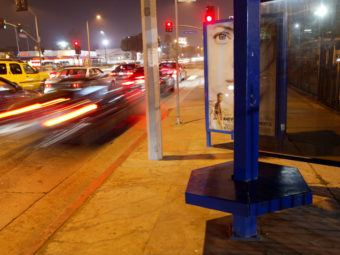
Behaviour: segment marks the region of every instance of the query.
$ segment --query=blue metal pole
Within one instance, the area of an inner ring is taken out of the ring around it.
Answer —
[[[258,176],[258,151],[259,129],[259,104],[260,62],[259,58],[260,52],[260,33],[259,12],[260,0],[236,0],[234,4],[235,25],[234,29],[235,33],[235,44],[234,48],[235,64],[235,104],[234,111],[235,121],[234,125],[235,127],[234,134],[235,138],[234,149],[234,179],[237,181],[249,181],[256,180]]]
[[[234,2],[234,11],[235,21],[234,25],[235,37],[234,53],[235,73],[235,81],[234,134],[235,138],[234,147],[234,181],[249,182],[258,179],[258,151],[259,129],[259,109],[260,69],[260,9],[260,0],[238,0]],[[233,214],[233,234],[235,238],[250,238],[257,235],[257,225],[256,216],[247,217]]]

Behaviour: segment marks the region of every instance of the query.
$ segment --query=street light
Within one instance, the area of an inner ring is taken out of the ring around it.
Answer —
[[[300,28],[300,24],[299,23],[295,23],[294,26],[294,28],[299,29]]]
[[[102,30],[101,29],[100,34],[104,36],[105,34],[106,33]]]
[[[103,39],[102,43],[105,48],[105,59],[106,65],[108,63],[107,58],[107,47],[109,44],[110,43],[108,39]]]
[[[181,124],[180,115],[180,107],[179,88],[179,75],[179,43],[178,45],[179,39],[179,27],[178,8],[178,3],[192,3],[197,1],[195,0],[174,0],[175,4],[175,23],[176,43],[176,124]]]
[[[65,41],[61,41],[57,42],[57,45],[62,49],[64,49],[68,47],[69,43]]]
[[[105,39],[102,41],[102,43],[106,48],[109,44],[109,40]]]
[[[323,4],[321,4],[315,9],[314,14],[314,15],[320,18],[321,18],[325,17],[328,13],[328,8]]]
[[[86,23],[87,36],[88,46],[88,65],[91,66],[91,52],[90,37],[90,33],[89,20],[87,20]],[[99,14],[96,15],[96,20],[102,20],[102,16]]]

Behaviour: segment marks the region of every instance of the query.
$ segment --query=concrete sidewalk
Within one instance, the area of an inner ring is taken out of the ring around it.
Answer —
[[[183,125],[175,126],[175,111],[171,111],[163,123],[164,136],[164,161],[148,161],[147,156],[147,143],[143,141],[97,191],[44,245],[36,254],[87,254],[136,255],[140,254],[155,255],[224,254],[340,254],[340,169],[336,168],[278,159],[266,158],[263,161],[298,167],[315,194],[313,206],[292,209],[260,217],[260,232],[263,240],[259,242],[230,241],[227,237],[227,225],[231,220],[231,215],[187,205],[184,200],[184,194],[191,170],[233,160],[233,151],[219,148],[207,148],[205,142],[203,88],[199,86],[189,94],[182,106],[182,115]],[[216,143],[224,143],[229,141],[227,136],[215,135],[212,140]]]

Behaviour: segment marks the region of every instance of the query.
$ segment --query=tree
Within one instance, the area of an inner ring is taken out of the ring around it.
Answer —
[[[124,52],[125,51],[131,52],[133,60],[137,58],[137,52],[143,52],[143,44],[142,33],[137,34],[139,35],[130,36],[126,37],[121,40],[121,48]]]
[[[142,37],[142,33],[137,34],[139,35],[130,36],[123,38],[121,42],[121,49],[124,51],[138,52],[142,52],[143,50],[143,44]]]

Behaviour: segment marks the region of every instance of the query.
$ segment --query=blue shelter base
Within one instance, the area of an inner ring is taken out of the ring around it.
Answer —
[[[312,192],[304,180],[297,168],[272,164],[269,163],[259,162],[259,175],[257,180],[246,182],[241,182],[233,180],[233,162],[229,162],[192,171],[185,195],[187,204],[189,204],[234,214],[233,215],[233,234],[236,239],[256,239],[257,233],[256,217],[265,214],[285,209],[292,208],[304,205],[308,205],[312,203]]]

